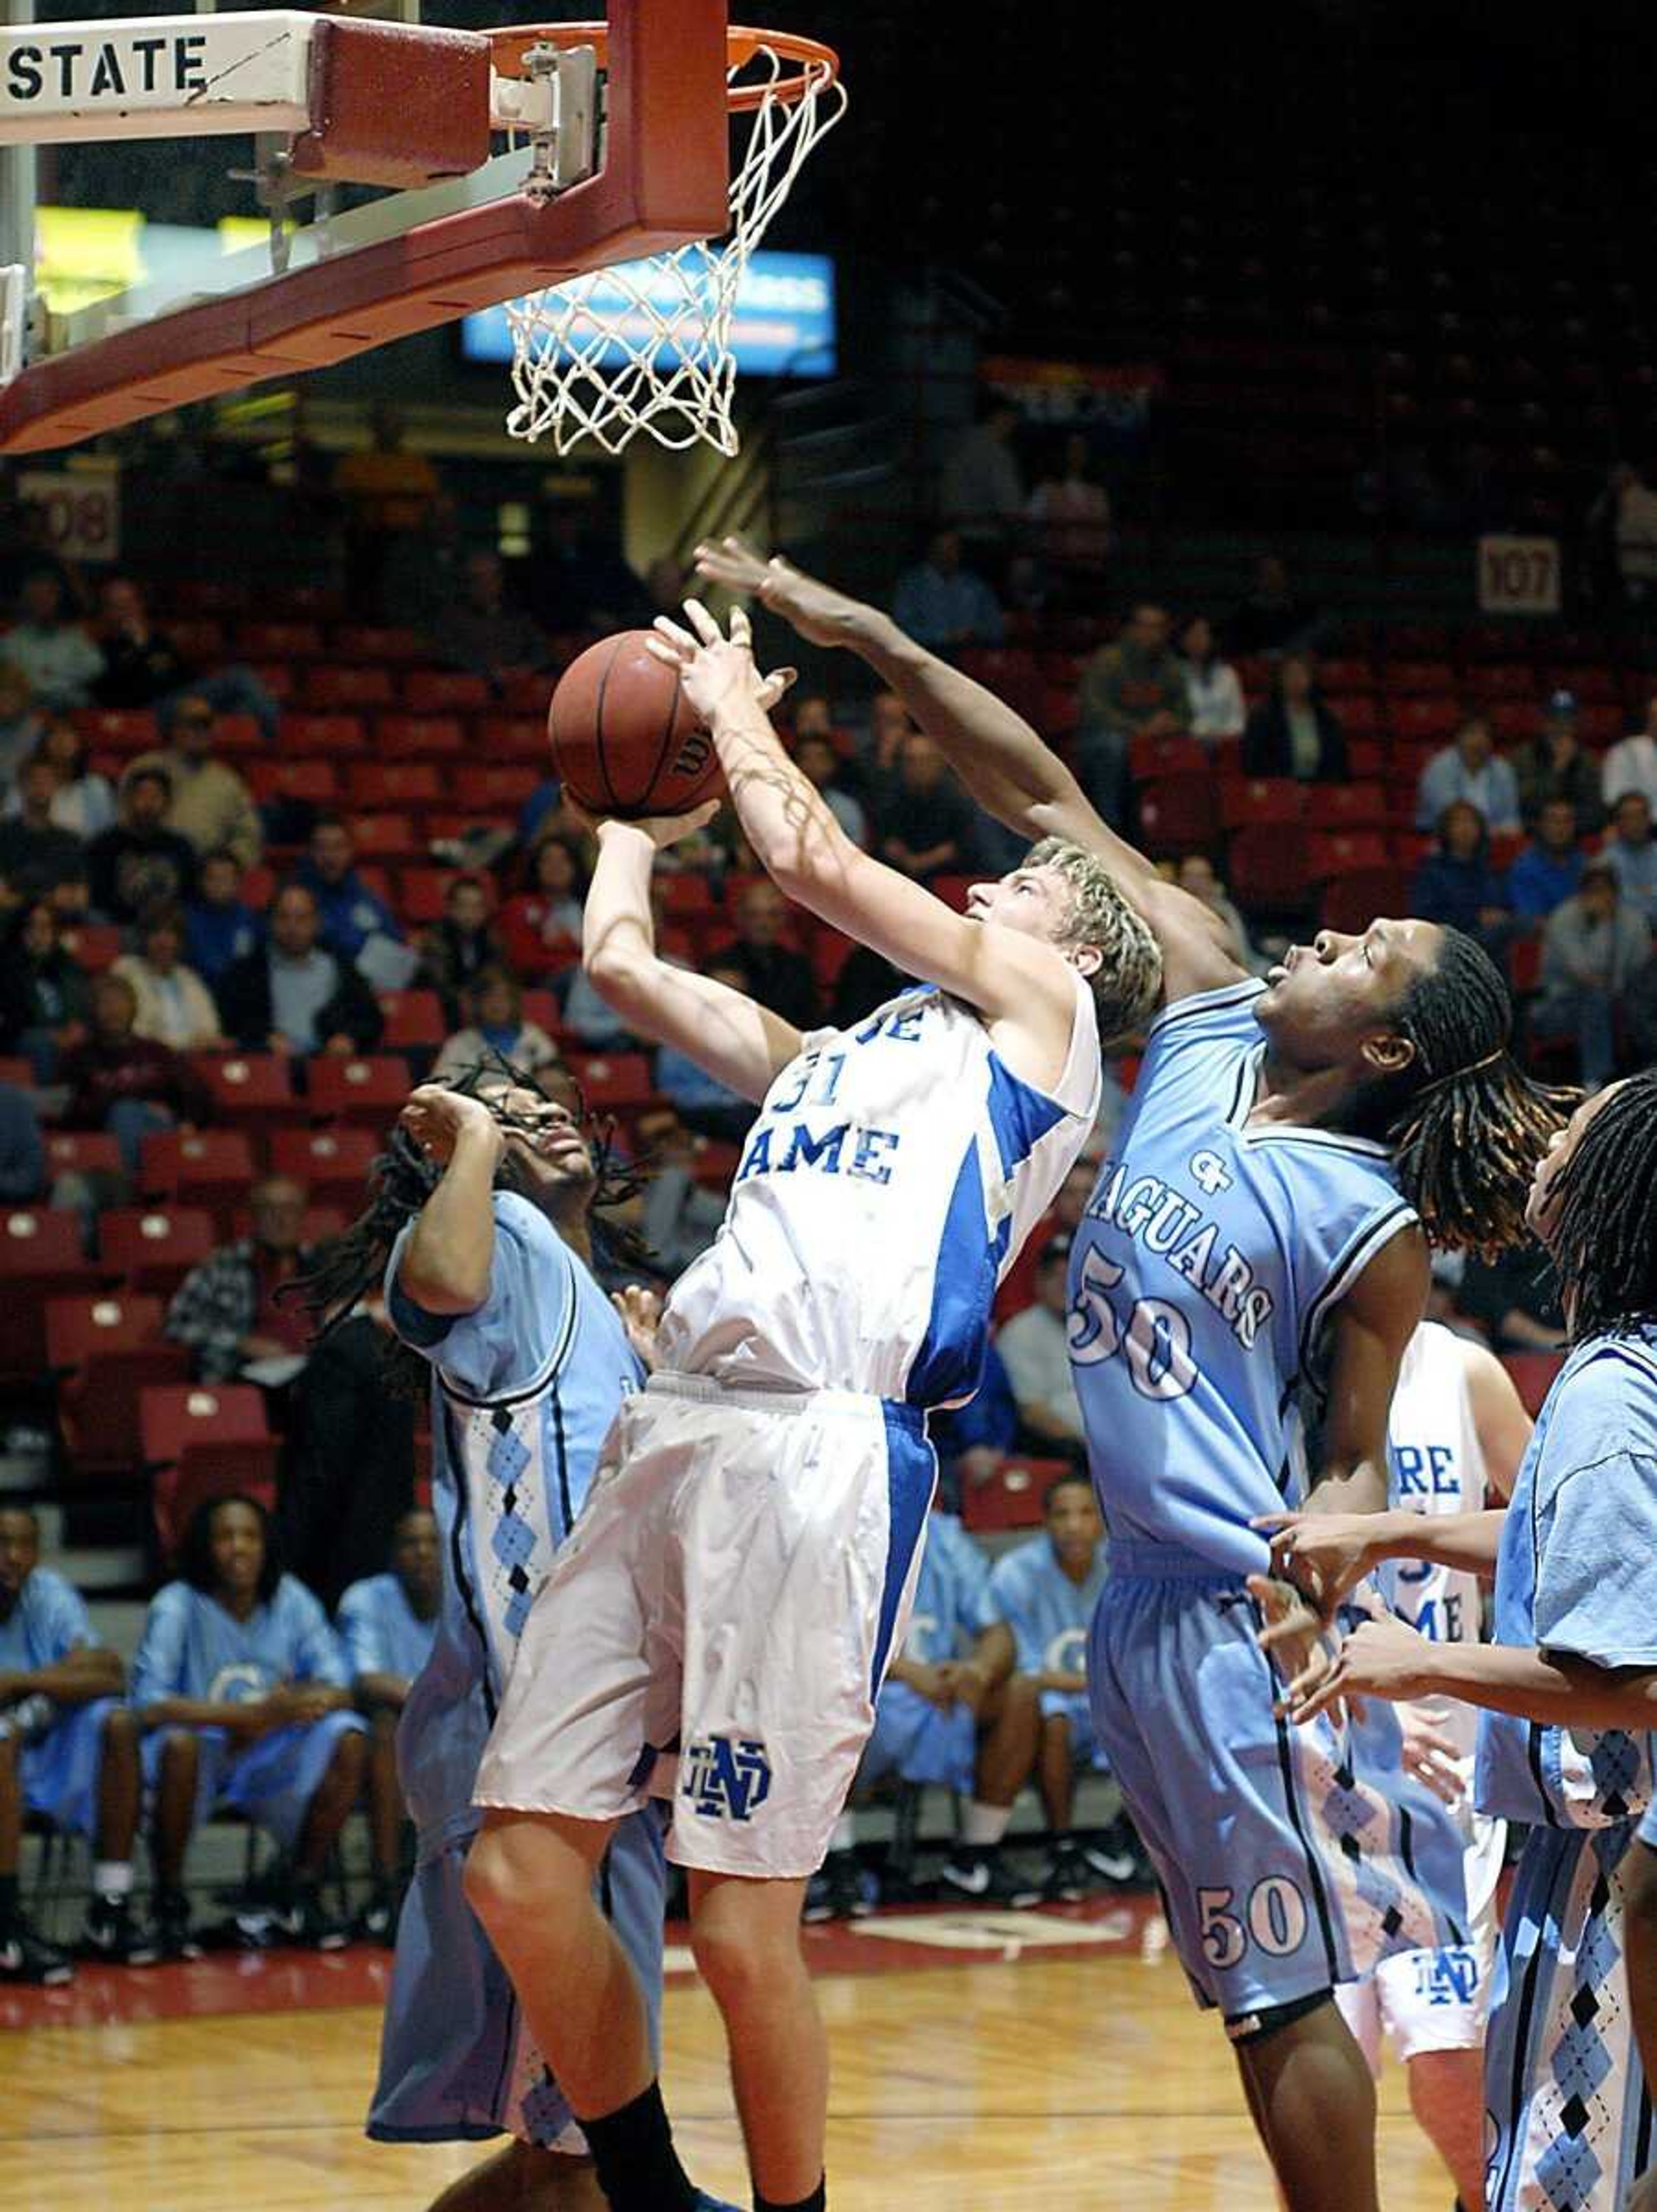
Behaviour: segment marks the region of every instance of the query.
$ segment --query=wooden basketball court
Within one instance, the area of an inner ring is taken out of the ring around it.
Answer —
[[[1132,2205],[1138,2212],[1272,2212],[1274,2201],[1218,2028],[1193,2010],[1158,1916],[1144,1905],[1111,1904],[1032,1914],[920,1913],[806,1933],[833,2044],[830,2197],[838,2212],[986,2212]],[[0,2212],[335,2212],[347,2203],[414,2211],[483,2152],[465,2147],[390,2148],[364,2140],[361,2119],[374,2068],[386,1954],[359,1949],[324,1958],[284,1954],[124,1973],[86,1969],[73,1990],[0,1997]],[[665,2009],[667,2094],[691,2170],[706,2186],[748,2203],[714,2005],[674,1953]],[[1445,2212],[1452,2188],[1408,2119],[1401,2075],[1394,2066],[1382,2084],[1382,2194],[1389,2212]]]

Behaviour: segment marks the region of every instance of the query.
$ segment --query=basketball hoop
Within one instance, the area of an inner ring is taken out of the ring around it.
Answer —
[[[720,238],[693,242],[642,260],[613,264],[507,303],[517,403],[506,417],[509,434],[532,443],[549,434],[560,456],[587,437],[616,454],[641,430],[672,451],[706,442],[728,458],[739,450],[732,417],[736,369],[730,334],[738,286],[755,252],[818,140],[840,119],[847,101],[833,50],[803,35],[732,27],[728,33],[727,94],[732,131],[728,231]],[[532,74],[534,49],[592,47],[604,66],[605,25],[571,23],[495,33],[495,67],[501,75]]]

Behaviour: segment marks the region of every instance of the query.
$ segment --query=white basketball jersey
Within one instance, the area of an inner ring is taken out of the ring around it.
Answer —
[[[1466,1384],[1462,1342],[1439,1322],[1423,1322],[1405,1349],[1389,1416],[1389,1503],[1393,1509],[1438,1516],[1478,1511],[1484,1506],[1488,1475]],[[1482,1589],[1475,1574],[1399,1559],[1386,1563],[1377,1578],[1387,1601],[1399,1616],[1434,1641],[1475,1643],[1481,1638]],[[1472,1753],[1477,1731],[1478,1713],[1457,1700],[1432,1699],[1435,1717],[1466,1753]]]
[[[997,1284],[1049,1205],[1095,1123],[1102,1082],[1092,994],[1079,973],[1066,1066],[1052,1095],[1041,1091],[1007,1068],[975,1011],[929,986],[909,989],[853,1030],[814,1031],[774,1083],[747,1141],[719,1237],[675,1285],[660,1325],[663,1365],[733,1387],[841,1389],[930,1407],[962,1401],[977,1388]]]

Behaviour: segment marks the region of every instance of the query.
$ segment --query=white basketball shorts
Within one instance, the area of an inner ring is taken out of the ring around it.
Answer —
[[[659,1763],[677,1754],[669,1856],[689,1867],[749,1877],[806,1878],[820,1866],[873,1723],[875,1693],[907,1628],[936,1470],[920,1409],[851,1393],[732,1392],[699,1377],[658,1374],[620,1412],[583,1510],[533,1602],[476,1782],[478,1805],[614,1821],[646,1803]]]
[[[1466,1858],[1469,1942],[1464,1946],[1402,1953],[1381,1961],[1368,1976],[1336,1986],[1336,2002],[1375,2073],[1380,2074],[1383,2036],[1389,2038],[1400,2061],[1431,2052],[1483,2048],[1490,2005],[1498,1923],[1496,1892],[1505,1857],[1506,1825],[1466,1808],[1459,1816],[1468,1838]],[[1470,1760],[1465,1778],[1471,1788]]]

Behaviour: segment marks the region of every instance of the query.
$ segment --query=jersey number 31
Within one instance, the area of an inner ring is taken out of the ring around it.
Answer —
[[[1167,1301],[1148,1297],[1134,1302],[1124,1319],[1112,1295],[1121,1283],[1124,1270],[1093,1249],[1083,1258],[1069,1316],[1066,1340],[1074,1363],[1089,1367],[1120,1353],[1126,1358],[1133,1388],[1145,1397],[1163,1402],[1184,1396],[1194,1387],[1198,1372],[1191,1357],[1191,1330],[1184,1313]]]

